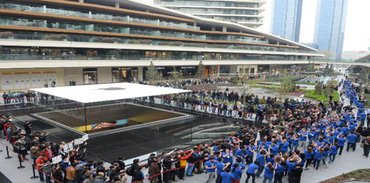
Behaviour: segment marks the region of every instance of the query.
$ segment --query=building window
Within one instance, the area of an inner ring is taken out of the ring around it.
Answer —
[[[98,82],[98,75],[97,68],[84,68],[83,71],[83,76],[84,84],[97,84]]]
[[[132,67],[134,68],[112,68],[112,81],[113,83],[120,82],[132,82],[137,81],[138,77],[138,68],[136,67]]]

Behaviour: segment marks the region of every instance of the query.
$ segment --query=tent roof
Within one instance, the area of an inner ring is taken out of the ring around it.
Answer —
[[[115,83],[111,84],[102,84],[90,85],[70,86],[50,88],[44,88],[30,89],[33,91],[54,96],[71,100],[76,101],[82,103],[90,103],[108,101],[141,97],[155,96],[160,95],[173,94],[191,92],[188,90],[177,89],[166,87],[159,87],[155,86],[138,84],[126,83]]]

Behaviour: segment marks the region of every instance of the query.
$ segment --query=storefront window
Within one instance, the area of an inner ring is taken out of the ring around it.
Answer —
[[[136,67],[132,67],[134,68],[112,68],[112,81],[113,83],[120,82],[132,82],[137,81],[138,77],[138,68]]]
[[[83,71],[83,76],[84,84],[97,84],[98,82],[98,75],[97,68],[84,68]]]

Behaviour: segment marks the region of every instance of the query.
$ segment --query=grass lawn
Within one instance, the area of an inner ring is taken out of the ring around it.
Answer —
[[[325,94],[323,93],[319,95],[314,93],[316,92],[313,90],[306,90],[308,92],[305,95],[305,97],[314,99],[318,101],[329,102],[329,97],[325,96]],[[339,101],[339,93],[336,91],[334,91],[332,95],[333,95],[333,100],[335,101]]]

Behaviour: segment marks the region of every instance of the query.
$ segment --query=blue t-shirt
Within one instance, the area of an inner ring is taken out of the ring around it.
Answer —
[[[307,139],[307,137],[308,133],[306,132],[303,133],[302,131],[300,134],[299,140],[302,141],[306,141]]]
[[[327,158],[329,155],[330,151],[328,150],[329,151],[324,151],[322,155],[323,158]]]
[[[285,170],[285,166],[283,166],[279,164],[280,165],[277,165],[276,169],[276,173],[283,173]]]
[[[232,173],[234,177],[233,179],[238,180],[242,179],[241,178],[242,172],[239,168],[237,168],[233,171],[232,172]]]
[[[277,145],[273,145],[270,151],[271,153],[272,154],[276,156],[277,155],[278,155],[279,146]]]
[[[231,155],[232,155],[231,152],[230,152],[226,154],[226,152],[223,152],[222,156],[224,164],[225,163],[232,163],[233,161],[233,159]],[[225,157],[223,156],[228,155]]]
[[[242,149],[240,149],[236,151],[236,156],[240,158],[244,159],[244,156],[247,155],[247,151],[245,150],[244,149],[244,153]]]
[[[272,167],[272,172],[269,167],[265,167],[264,170],[265,168],[264,177],[271,178],[273,177],[273,173],[274,171]]]
[[[338,151],[338,150],[337,146],[331,146],[330,150],[330,154],[337,155]]]
[[[347,137],[348,142],[351,143],[355,143],[357,139],[357,136],[354,134],[349,134]]]
[[[248,167],[247,172],[247,173],[251,174],[255,174],[255,171],[258,170],[259,166],[253,163]]]
[[[215,172],[215,169],[217,168],[212,168],[215,164],[216,166],[216,162],[214,161],[215,162],[207,161],[205,164],[206,167],[211,168],[213,169],[206,169],[206,172],[211,173],[211,172]]]
[[[286,162],[288,170],[288,173],[290,173],[292,169],[294,169],[296,166],[296,162],[290,162],[288,159]]]
[[[322,158],[322,153],[318,150],[316,151],[315,151],[314,155],[314,159],[317,160],[321,160]]]
[[[223,169],[225,166],[222,162],[217,162],[216,165],[217,174],[221,174],[223,171],[224,173]]]
[[[232,173],[222,172],[221,175],[222,179],[222,183],[231,183],[231,180],[235,178],[234,177]]]
[[[265,163],[265,156],[260,154],[257,154],[256,162],[257,160],[260,164],[258,165],[264,165]]]
[[[341,147],[345,145],[344,144],[346,141],[346,139],[340,137],[338,138],[337,139],[337,145]]]

